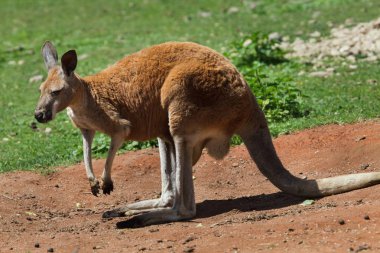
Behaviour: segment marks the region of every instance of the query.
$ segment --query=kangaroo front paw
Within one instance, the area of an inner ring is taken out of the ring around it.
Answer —
[[[90,183],[91,191],[94,196],[98,196],[100,189],[100,184],[98,180],[97,179],[93,179],[89,181]]]
[[[103,194],[110,194],[113,190],[114,189],[113,182],[112,180],[104,181],[102,179],[102,183],[101,187],[103,191]]]

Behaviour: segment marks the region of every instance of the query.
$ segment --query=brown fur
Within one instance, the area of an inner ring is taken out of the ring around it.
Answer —
[[[247,112],[246,108],[253,108],[253,102],[248,89],[237,71],[228,60],[208,48],[192,43],[181,43],[171,42],[152,47],[126,57],[110,67],[97,74],[80,79],[85,87],[84,91],[94,98],[91,107],[96,107],[96,110],[88,110],[86,117],[90,119],[97,118],[96,129],[110,135],[120,120],[126,120],[130,123],[131,129],[128,139],[133,140],[147,140],[158,136],[168,138],[170,134],[191,134],[201,130],[219,131],[227,136],[231,136],[241,121],[246,118]],[[69,106],[74,109],[78,108],[73,103]]]

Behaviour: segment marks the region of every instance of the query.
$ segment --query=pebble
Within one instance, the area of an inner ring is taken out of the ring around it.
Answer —
[[[346,222],[342,219],[339,219],[338,222],[340,225],[344,225],[345,223]]]
[[[227,10],[228,15],[229,14],[231,14],[238,13],[240,11],[238,7],[233,6],[231,7]]]
[[[183,252],[188,253],[194,252],[195,248],[193,247],[188,247],[186,248],[185,248]]]
[[[357,138],[356,137],[355,141],[358,142],[366,139],[366,136],[361,136]]]
[[[37,248],[41,247],[40,246],[40,244],[39,243],[35,243],[34,247]]]
[[[191,235],[185,239],[182,243],[183,244],[185,244],[194,240],[197,239],[195,236]]]
[[[198,13],[198,17],[199,16],[203,18],[206,18],[211,17],[212,13],[211,15],[211,12],[202,11]]]
[[[370,219],[369,215],[365,215],[364,218],[366,220],[370,220]]]
[[[362,171],[363,170],[367,169],[370,165],[368,164],[362,164],[361,167]]]

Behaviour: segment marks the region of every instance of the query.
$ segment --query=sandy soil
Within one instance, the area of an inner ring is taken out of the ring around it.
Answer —
[[[57,173],[46,176],[30,172],[20,172],[0,174],[0,252],[85,252],[362,252],[380,252],[380,185],[344,194],[317,199],[313,205],[300,205],[304,200],[281,193],[261,175],[249,157],[244,145],[233,148],[223,161],[215,161],[205,153],[194,169],[197,205],[197,217],[193,220],[132,229],[120,229],[116,228],[127,218],[105,220],[101,218],[103,212],[123,204],[159,196],[160,192],[159,157],[157,149],[129,152],[116,158],[113,171],[115,189],[110,196],[95,197],[91,194],[82,164],[57,169]],[[279,137],[274,141],[279,155],[289,170],[300,177],[317,178],[349,173],[380,170],[380,121],[371,121],[352,125],[330,125]],[[96,173],[100,175],[104,161],[98,159],[94,165]]]

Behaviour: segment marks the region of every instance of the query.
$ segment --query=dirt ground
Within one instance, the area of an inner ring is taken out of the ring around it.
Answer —
[[[249,157],[244,146],[233,147],[225,160],[215,161],[205,153],[194,169],[197,209],[197,216],[194,220],[130,229],[117,229],[127,218],[118,218],[106,220],[100,218],[103,212],[123,204],[159,196],[160,192],[159,158],[157,149],[129,152],[117,157],[113,168],[114,192],[109,196],[91,196],[83,164],[57,169],[57,173],[46,176],[30,172],[20,172],[0,174],[0,252],[194,252],[380,252],[380,185],[339,195],[318,199],[311,205],[300,205],[305,200],[281,193],[261,174]],[[275,145],[281,158],[288,169],[298,177],[317,178],[349,173],[380,171],[380,121],[370,121],[351,125],[330,125],[282,136],[275,140]],[[97,175],[101,172],[104,160],[95,160],[94,165]]]

